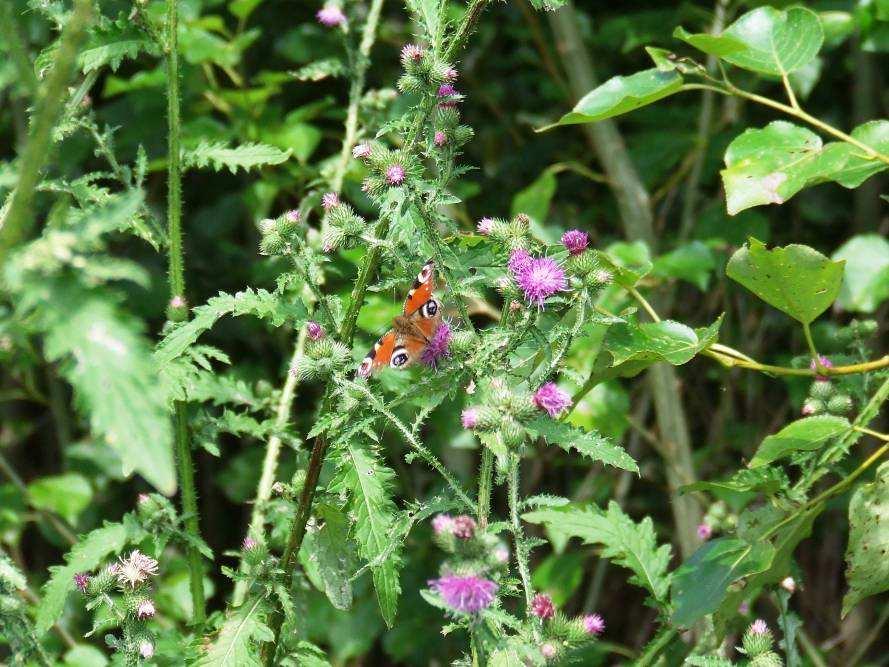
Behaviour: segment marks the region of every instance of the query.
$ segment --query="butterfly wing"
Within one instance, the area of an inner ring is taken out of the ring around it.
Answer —
[[[435,265],[434,261],[430,259],[424,265],[419,273],[407,295],[403,310],[404,316],[411,316],[421,308],[431,298],[435,288]]]
[[[360,377],[368,377],[381,368],[389,365],[396,347],[396,334],[394,330],[389,330],[387,333],[380,337],[368,353],[356,371],[356,375]]]

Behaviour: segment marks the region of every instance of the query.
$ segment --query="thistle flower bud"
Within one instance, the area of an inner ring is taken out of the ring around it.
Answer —
[[[310,320],[306,322],[306,331],[309,338],[314,341],[318,341],[325,337],[325,333],[323,327],[318,322]]]
[[[321,204],[325,211],[329,211],[334,208],[340,205],[340,200],[338,194],[334,192],[326,192],[322,197]]]
[[[810,387],[810,395],[811,397],[825,401],[829,400],[836,392],[833,383],[828,380],[815,380]]]
[[[709,540],[712,535],[713,530],[711,526],[707,523],[702,523],[697,526],[696,531],[698,538],[704,541]]]
[[[531,614],[543,620],[547,620],[553,618],[555,614],[555,606],[551,597],[544,593],[539,593],[534,596],[531,603],[530,610]]]
[[[500,415],[498,411],[483,405],[479,406],[474,406],[467,409],[472,410],[471,419],[473,423],[472,429],[479,431],[489,431],[495,429],[500,420]]]
[[[155,648],[153,643],[148,640],[143,640],[139,642],[138,647],[139,655],[144,659],[149,659],[153,657],[155,652]]]
[[[748,628],[742,638],[742,645],[744,650],[749,657],[754,658],[771,650],[773,640],[773,636],[765,621],[761,619],[756,619]]]
[[[813,371],[817,371],[819,366],[822,368],[829,369],[833,367],[833,364],[829,358],[819,354],[817,362],[814,358],[810,363],[810,369]],[[816,375],[816,380],[820,380],[824,381],[829,380],[829,376]]]
[[[823,401],[815,398],[809,398],[804,403],[801,410],[801,413],[806,416],[816,415],[825,412],[826,406]]]
[[[478,222],[476,226],[477,232],[482,235],[489,235],[492,231],[494,227],[495,223],[495,219],[488,217],[482,217]]]
[[[556,657],[558,651],[556,645],[551,642],[545,642],[540,646],[540,650],[541,654],[545,659],[550,660]]]
[[[573,404],[570,395],[566,392],[558,387],[554,382],[548,382],[541,386],[535,393],[533,397],[533,401],[536,406],[545,411],[553,418],[557,418]]]
[[[400,55],[403,66],[407,68],[419,64],[422,60],[425,52],[421,46],[414,44],[406,44],[402,49]]]
[[[366,159],[370,157],[372,153],[372,149],[369,143],[365,142],[360,143],[353,147],[352,152],[353,157],[357,159]]]
[[[561,238],[562,243],[571,255],[580,255],[587,249],[589,242],[589,237],[587,233],[580,230],[574,229],[564,233]]]
[[[853,407],[853,402],[851,397],[846,394],[837,394],[828,401],[826,407],[828,412],[834,415],[845,415],[852,411]]]
[[[111,591],[117,584],[117,565],[113,564],[103,568],[93,576],[89,577],[87,582],[86,593],[90,596],[94,597]]]
[[[146,620],[154,617],[156,611],[153,601],[147,598],[145,598],[135,602],[135,606],[134,615],[140,620]]]
[[[512,394],[509,399],[508,408],[515,419],[519,421],[526,421],[532,418],[537,414],[538,408],[532,395],[524,392]]]
[[[434,133],[433,142],[435,146],[440,147],[444,146],[447,142],[447,134],[443,131],[439,130]]]
[[[393,164],[386,168],[385,174],[386,182],[391,186],[398,186],[405,182],[406,174],[404,167],[399,164]]]
[[[452,354],[461,357],[466,355],[473,351],[473,347],[477,345],[477,341],[473,332],[465,329],[453,331],[449,343],[449,348]]]
[[[792,577],[788,576],[783,579],[780,583],[781,587],[789,593],[792,594],[796,591],[796,582]]]
[[[85,573],[79,573],[74,575],[73,580],[76,586],[81,593],[86,594],[90,581],[90,574],[83,572]]]
[[[347,19],[340,6],[331,2],[329,2],[322,7],[316,14],[316,18],[321,25],[331,28],[346,25]]]
[[[604,632],[606,625],[604,619],[598,614],[592,614],[582,617],[581,622],[583,629],[588,635],[597,636]]]
[[[511,418],[504,419],[500,429],[501,436],[505,445],[510,448],[516,448],[523,444],[526,437],[526,432],[524,427],[518,422]]]
[[[167,318],[172,322],[178,322],[185,321],[188,317],[188,303],[184,296],[180,295],[175,295],[169,301],[167,309]]]
[[[477,527],[475,520],[471,517],[467,515],[461,515],[453,518],[453,529],[452,531],[455,537],[462,540],[467,540],[472,539],[475,534]]]

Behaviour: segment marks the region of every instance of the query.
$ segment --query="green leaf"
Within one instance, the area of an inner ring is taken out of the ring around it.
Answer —
[[[369,448],[353,439],[348,439],[343,444],[336,476],[331,485],[332,491],[347,491],[350,496],[350,513],[354,518],[354,536],[357,542],[359,555],[372,564],[371,570],[375,589],[382,616],[388,627],[393,627],[400,593],[399,572],[401,565],[399,549],[392,547],[392,533],[395,522],[396,509],[391,497],[391,489],[394,472],[382,464],[379,459]]]
[[[742,468],[727,479],[712,481],[701,481],[680,487],[681,494],[696,491],[707,491],[716,492],[720,491],[741,492],[762,492],[766,494],[773,494],[788,484],[787,477],[779,467],[759,467],[755,469]]]
[[[675,71],[664,71],[654,68],[628,76],[616,76],[589,92],[577,103],[572,111],[566,114],[556,123],[539,129],[543,131],[559,126],[574,124],[595,122],[620,115],[655,102],[680,90],[684,79]]]
[[[766,437],[760,445],[749,465],[752,468],[757,468],[787,456],[795,451],[812,451],[820,448],[829,440],[839,436],[848,431],[850,427],[848,420],[842,417],[827,415],[818,415],[797,420],[786,426],[776,434]]]
[[[717,610],[725,596],[729,585],[747,576],[766,570],[770,565],[775,555],[775,548],[767,542],[750,543],[734,538],[717,538],[704,544],[676,571],[673,578],[672,597],[674,608],[672,623],[684,627],[689,627],[702,617]]]
[[[557,181],[555,173],[551,170],[547,169],[531,184],[516,194],[512,200],[511,211],[513,216],[519,213],[526,213],[537,225],[545,222],[551,203],[557,188]]]
[[[42,635],[57,621],[63,610],[68,592],[74,588],[73,578],[75,574],[96,569],[108,556],[118,553],[135,537],[123,523],[106,523],[103,527],[93,530],[78,541],[65,556],[65,565],[50,567],[50,577],[42,589],[42,598],[36,610],[35,624],[38,634]]]
[[[718,57],[741,68],[764,74],[779,76],[792,72],[806,65],[816,57],[824,41],[823,29],[817,14],[805,8],[795,7],[784,11],[765,6],[753,10],[741,16],[719,35],[703,34],[691,34],[678,27],[673,35],[704,52]]]
[[[318,518],[320,526],[307,532],[300,554],[300,558],[309,573],[315,572],[321,584],[321,588],[335,608],[345,610],[351,607],[353,598],[351,577],[355,569],[354,560],[354,546],[349,537],[349,523],[345,514],[331,505],[319,504],[312,513]]]
[[[659,604],[665,604],[670,586],[670,575],[668,570],[671,553],[669,544],[658,546],[651,518],[647,517],[637,524],[622,511],[618,504],[612,501],[605,512],[595,505],[582,507],[574,506],[555,508],[526,513],[522,518],[529,523],[543,524],[553,533],[563,538],[579,537],[587,544],[601,544],[603,548],[600,555],[634,572],[628,581],[646,589]]]
[[[31,504],[40,509],[46,510],[57,513],[71,523],[75,523],[78,516],[90,503],[92,496],[92,489],[87,479],[78,473],[67,473],[62,475],[42,477],[28,485],[28,493]]]
[[[266,605],[264,596],[255,599],[249,599],[230,613],[220,629],[217,638],[209,647],[197,664],[206,667],[259,667],[261,664],[259,652],[259,643],[266,641],[272,641],[275,637],[265,622]]]
[[[87,73],[108,66],[112,71],[116,71],[125,58],[134,59],[144,52],[154,55],[159,55],[160,51],[156,44],[140,29],[130,21],[122,18],[101,29],[94,30],[91,34],[87,46],[80,52],[78,63],[83,73]]]
[[[204,168],[210,165],[217,172],[227,167],[232,174],[237,173],[238,169],[248,170],[267,165],[275,165],[280,164],[288,160],[291,154],[291,150],[283,151],[271,145],[259,143],[247,143],[231,148],[224,142],[212,142],[203,141],[193,149],[183,151],[182,158],[183,168]]]
[[[683,324],[669,320],[641,323],[629,322],[613,324],[607,332],[603,347],[613,356],[612,367],[629,362],[642,362],[646,365],[663,361],[677,366],[686,363],[702,350],[713,344],[717,339],[722,320],[722,316],[709,327],[693,329]]]
[[[624,288],[634,287],[637,283],[651,271],[653,267],[648,247],[643,241],[636,241],[631,243],[619,242],[609,245],[605,252],[596,250],[596,260],[601,266],[612,274],[614,282]]]
[[[841,246],[832,256],[833,261],[846,261],[843,284],[836,303],[845,310],[856,312],[873,313],[885,299],[889,297],[889,242],[880,234],[864,234],[854,236]]]
[[[751,237],[747,246],[736,251],[727,264],[726,275],[742,285],[766,302],[804,324],[809,324],[828,308],[837,297],[843,279],[844,263],[832,261],[808,246],[793,244],[768,250],[764,244]]]
[[[525,425],[529,432],[536,437],[543,437],[551,444],[555,444],[567,451],[574,450],[594,461],[600,461],[606,464],[626,470],[638,473],[638,466],[631,456],[621,447],[596,432],[588,432],[577,428],[565,422],[555,420],[546,416],[540,416]]]
[[[695,285],[702,291],[706,291],[711,276],[716,267],[716,261],[712,250],[706,245],[698,240],[681,246],[668,253],[660,256],[654,261],[653,272],[656,275],[684,280]]]
[[[843,600],[843,617],[864,598],[889,590],[889,511],[889,461],[878,468],[873,482],[859,485],[850,501],[848,513],[850,529],[848,545],[845,558],[847,565],[846,579],[850,587]]]
[[[833,142],[823,145],[821,138],[809,130],[785,121],[775,121],[763,128],[750,128],[734,139],[727,148],[725,155],[726,167],[721,173],[725,188],[728,214],[732,215],[751,207],[768,204],[782,204],[805,187],[833,180],[846,188],[855,188],[871,176],[886,169],[887,165],[874,157],[868,157],[862,149],[845,142]],[[889,121],[877,119],[856,127],[851,134],[853,138],[881,153],[889,152]]]

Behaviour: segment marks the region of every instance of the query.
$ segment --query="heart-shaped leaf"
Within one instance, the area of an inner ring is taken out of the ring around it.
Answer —
[[[847,419],[840,417],[828,415],[821,415],[799,419],[786,426],[776,434],[769,436],[763,440],[749,465],[752,469],[763,466],[797,451],[812,451],[820,448],[829,440],[840,435],[849,429],[850,425]]]
[[[734,253],[726,268],[726,275],[744,286],[766,302],[804,324],[809,324],[829,307],[837,297],[843,278],[844,262],[835,262],[807,246],[793,244],[768,250],[762,242],[750,237],[747,245]]]
[[[717,338],[722,317],[708,327],[693,329],[683,324],[669,320],[639,324],[631,322],[613,325],[609,328],[604,344],[605,349],[613,356],[612,367],[628,362],[648,362],[652,363],[664,361],[674,365],[685,364],[699,352],[713,343]]]

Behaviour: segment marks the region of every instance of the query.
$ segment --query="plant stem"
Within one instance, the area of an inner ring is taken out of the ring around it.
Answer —
[[[33,97],[37,91],[39,83],[31,63],[26,44],[21,33],[19,24],[14,9],[14,2],[2,2],[0,6],[0,33],[3,37],[8,52],[16,71],[18,84],[24,89],[26,95]]]
[[[673,626],[663,628],[647,646],[643,654],[634,662],[635,667],[646,667],[655,663],[658,656],[669,644],[678,633],[679,629]]]
[[[34,222],[33,197],[40,180],[42,170],[48,160],[52,143],[52,130],[58,120],[62,108],[67,86],[73,74],[78,50],[87,27],[92,19],[92,0],[76,0],[73,10],[62,32],[58,49],[54,57],[54,65],[37,93],[33,118],[30,126],[28,140],[18,163],[18,182],[6,215],[0,222],[0,264],[2,264],[7,252],[29,234]]]
[[[815,346],[810,327],[808,323],[803,323],[803,330],[805,339],[811,356],[816,365],[816,369],[824,368],[821,364],[819,355]]]
[[[639,303],[652,319],[655,322],[660,322],[661,318],[660,317],[648,301],[633,287],[628,287],[627,290],[632,297]]]
[[[183,307],[185,296],[185,286],[181,223],[182,211],[180,158],[180,117],[178,43],[178,0],[167,0],[167,20],[166,59],[168,132],[167,187],[168,265],[171,298],[168,312],[172,321],[187,319],[187,309]],[[177,400],[174,404],[175,436],[175,450],[182,497],[182,510],[185,529],[196,540],[200,540],[199,514],[194,475],[194,467],[188,429],[187,405]],[[190,543],[186,548],[189,571],[189,584],[193,608],[192,623],[202,624],[206,617],[203,578],[203,566],[201,553]]]
[[[714,345],[700,353],[718,361],[726,367],[735,367],[777,375],[796,376],[837,376],[864,373],[889,367],[889,355],[871,361],[855,364],[833,367],[829,368],[825,367],[815,370],[808,368],[794,368],[762,364],[749,358],[741,359],[734,355],[742,353],[723,345]]]
[[[508,500],[512,530],[514,538],[516,560],[524,592],[526,604],[526,612],[530,609],[533,589],[532,587],[528,562],[528,554],[526,548],[525,540],[518,512],[519,480],[520,457],[512,453],[511,458],[507,484],[508,490]]]
[[[477,518],[479,526],[483,531],[487,527],[489,519],[491,499],[494,455],[492,451],[487,447],[482,444],[481,469],[480,467],[477,506]]]

